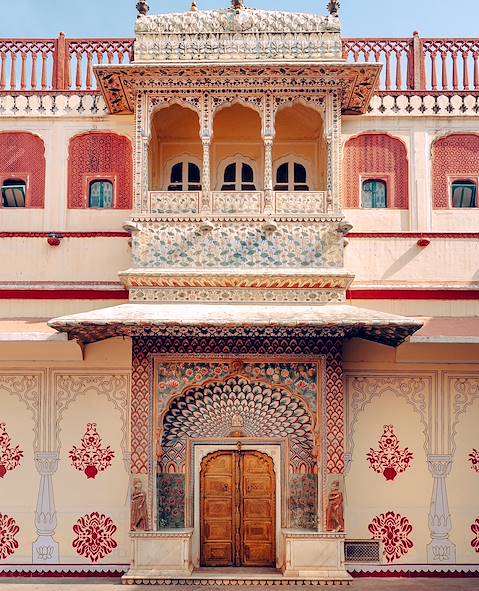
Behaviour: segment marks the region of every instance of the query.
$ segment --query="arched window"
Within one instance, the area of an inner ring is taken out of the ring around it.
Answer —
[[[387,184],[384,180],[376,179],[369,179],[362,182],[362,208],[387,208]]]
[[[256,189],[254,178],[254,172],[252,166],[240,160],[227,164],[224,171],[223,182],[221,189],[223,191],[255,191]]]
[[[309,187],[307,183],[307,173],[306,169],[302,164],[292,161],[288,161],[279,166],[276,171],[276,182],[274,190],[279,191],[309,191]]]
[[[114,204],[114,190],[113,183],[108,180],[94,180],[90,182],[89,189],[89,200],[88,202],[89,208],[97,208],[104,209],[113,208]]]
[[[475,182],[469,179],[464,180],[457,180],[452,182],[451,189],[451,205],[455,208],[472,208],[477,206],[477,186]]]
[[[2,207],[26,207],[26,182],[21,179],[6,179],[2,184],[1,192],[2,194]]]
[[[170,182],[168,186],[168,191],[197,191],[201,190],[200,173],[199,167],[194,163],[186,161],[182,161],[172,165],[170,176]]]

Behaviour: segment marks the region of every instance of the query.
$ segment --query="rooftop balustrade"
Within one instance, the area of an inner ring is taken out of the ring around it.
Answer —
[[[379,62],[383,64],[379,92],[412,94],[421,92],[446,93],[479,92],[479,38],[422,38],[416,33],[411,38],[343,38],[343,57],[349,61],[364,62]],[[0,93],[84,93],[97,92],[96,80],[92,70],[95,64],[119,64],[132,62],[133,56],[133,39],[68,39],[61,33],[57,39],[0,39]]]

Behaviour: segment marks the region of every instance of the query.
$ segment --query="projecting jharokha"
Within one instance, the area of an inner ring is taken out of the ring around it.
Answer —
[[[0,293],[0,573],[118,573],[126,583],[184,582],[317,581],[346,584],[356,573],[471,573],[479,571],[479,438],[479,295],[477,268],[479,153],[479,39],[346,39],[341,36],[339,1],[330,0],[325,15],[255,10],[236,0],[222,9],[206,12],[195,1],[186,13],[152,15],[146,1],[138,1],[134,39],[0,39],[0,155],[2,275]]]

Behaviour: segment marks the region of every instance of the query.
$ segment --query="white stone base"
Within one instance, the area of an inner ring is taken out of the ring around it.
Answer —
[[[130,534],[133,544],[133,554],[131,567],[123,578],[125,581],[147,578],[155,579],[164,578],[189,577],[193,570],[191,558],[191,537],[194,529],[179,529],[175,530],[166,530],[150,532],[134,532]]]
[[[312,532],[300,530],[286,530],[282,531],[284,554],[284,561],[282,569],[284,577],[310,578],[332,580],[351,580],[350,575],[346,572],[344,557],[344,543],[345,535],[341,533],[330,533]]]
[[[348,584],[352,577],[346,572],[344,560],[344,533],[324,533],[301,530],[282,530],[278,559],[279,569],[218,568],[198,569],[193,571],[192,552],[192,544],[193,528],[190,529],[166,530],[155,532],[136,532],[131,534],[133,545],[133,555],[131,567],[122,580],[124,584],[162,584],[166,581],[196,584],[201,580],[201,584],[208,585],[221,580],[222,584],[249,584],[253,581],[271,581],[271,584],[292,584],[304,582],[331,582]]]

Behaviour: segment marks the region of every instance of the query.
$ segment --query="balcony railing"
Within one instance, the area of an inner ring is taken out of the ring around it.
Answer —
[[[261,191],[247,191],[243,192],[229,191],[215,191],[211,193],[210,205],[208,209],[201,208],[201,192],[181,192],[151,191],[149,194],[150,214],[158,217],[171,216],[188,216],[207,215],[230,216],[257,216],[266,213],[289,216],[303,215],[310,216],[327,214],[327,195],[326,191],[290,192],[273,192],[272,208],[268,211],[265,202],[265,193]]]
[[[348,61],[379,62],[383,64],[379,92],[408,93],[423,92],[446,93],[479,91],[479,38],[422,38],[416,33],[411,38],[343,38],[343,55]],[[0,93],[60,93],[97,92],[96,81],[93,72],[93,65],[105,63],[129,63],[133,56],[133,39],[68,39],[62,33],[57,39],[0,39]]]

